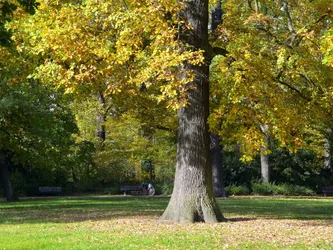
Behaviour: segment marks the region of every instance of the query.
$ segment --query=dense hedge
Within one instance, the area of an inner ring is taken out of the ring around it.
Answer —
[[[250,188],[244,185],[237,185],[233,184],[226,187],[226,191],[228,195],[246,195],[250,194],[257,195],[275,195],[296,196],[308,196],[315,195],[315,193],[312,189],[302,186],[289,184],[285,183],[281,184],[270,183],[252,182]]]

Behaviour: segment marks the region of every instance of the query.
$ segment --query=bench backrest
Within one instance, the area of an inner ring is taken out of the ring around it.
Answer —
[[[53,187],[46,186],[42,187],[39,187],[39,192],[42,193],[61,193],[62,190],[61,187]]]

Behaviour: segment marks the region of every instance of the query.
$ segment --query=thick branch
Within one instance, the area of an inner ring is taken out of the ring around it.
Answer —
[[[221,55],[226,57],[229,53],[226,49],[218,47],[212,47],[213,56],[217,55]]]
[[[300,90],[293,86],[279,79],[277,79],[277,82],[284,86],[285,86],[294,91],[302,98],[305,100],[310,101],[308,102],[312,101],[312,98],[310,98],[304,95]]]

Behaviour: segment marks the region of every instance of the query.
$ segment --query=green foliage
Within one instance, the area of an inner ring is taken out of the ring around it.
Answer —
[[[232,184],[225,187],[225,190],[228,196],[233,195],[246,195],[250,194],[250,192],[249,188],[243,185],[240,185]]]
[[[269,159],[271,170],[271,179],[277,184],[287,183],[292,185],[296,185],[309,187],[314,190],[318,190],[319,187],[324,185],[329,186],[333,184],[332,179],[332,172],[328,169],[323,169],[324,164],[323,162],[323,158],[315,152],[310,150],[300,150],[295,153],[291,153],[287,148],[279,147],[272,140],[271,149],[271,154],[269,155]],[[260,157],[258,156],[254,158],[251,162],[244,162],[240,160],[241,154],[237,151],[230,151],[233,147],[225,147],[223,154],[223,173],[225,178],[224,181],[227,186],[231,184],[244,185],[250,188],[252,180],[257,180],[261,178],[260,169]]]
[[[70,169],[69,169],[71,177],[67,179],[74,183],[74,187],[76,191],[86,191],[92,188],[92,187],[96,186],[97,182],[96,177],[96,167],[94,163],[93,159],[95,152],[95,147],[93,143],[89,141],[79,141],[73,145],[70,149],[69,160],[70,158]]]
[[[270,183],[252,182],[251,189],[252,187],[252,193],[258,195],[276,195],[297,196],[305,196],[314,195],[315,193],[314,191],[309,188],[297,185],[287,184],[286,183],[280,184]]]
[[[295,185],[284,183],[280,184],[270,183],[265,183],[257,181],[251,181],[251,188],[244,185],[240,185],[232,184],[225,187],[225,190],[228,196],[233,195],[250,195],[248,194],[257,195],[274,195],[295,196],[312,196],[316,193],[311,189],[303,186]]]
[[[321,42],[321,47],[323,52],[325,56],[323,60],[324,63],[330,66],[333,66],[333,28],[331,28],[325,33],[324,38]]]
[[[327,180],[331,177],[328,175],[323,175],[322,168],[324,165],[322,157],[315,154],[315,152],[307,150],[300,150],[294,154],[290,153],[286,148],[276,147],[272,152],[270,156],[271,174],[272,179],[277,183],[287,183],[295,185],[307,186],[311,187],[315,189],[317,185],[321,185],[321,182],[317,180],[322,178]]]
[[[14,169],[16,170],[10,172],[10,178],[12,186],[16,196],[25,196],[27,192],[26,187],[26,182],[24,177],[22,173],[18,169]]]
[[[34,0],[6,0],[0,2],[0,46],[8,46],[11,42],[11,37],[10,39],[11,34],[5,27],[6,22],[10,21],[13,16],[13,13],[18,7],[24,9],[27,13],[34,14],[36,9],[37,8],[39,4]]]
[[[254,160],[250,162],[244,162],[240,160],[241,156],[239,150],[231,151],[229,147],[228,149],[223,151],[222,163],[223,169],[223,176],[225,177],[224,181],[226,186],[234,184],[237,185],[244,185],[249,187],[252,180],[260,178],[260,161],[258,157]]]
[[[166,195],[171,195],[173,191],[174,185],[174,183],[173,182],[169,182],[165,181],[164,183],[159,186],[160,192],[161,194]]]
[[[71,113],[67,108],[62,106],[60,101],[61,97],[59,93],[47,89],[37,84],[21,84],[13,86],[2,84],[0,88],[1,95],[0,100],[0,147],[6,151],[11,152],[12,156],[12,160],[23,165],[44,166],[57,164],[61,164],[65,157],[59,157],[65,155],[66,151],[73,142],[71,137],[72,133],[76,132],[76,127]]]
[[[272,195],[273,193],[273,189],[275,186],[274,184],[268,183],[252,182],[251,188],[253,193],[259,195]]]
[[[129,182],[143,182],[149,180],[148,172],[142,169],[142,160],[149,160],[152,164],[153,170],[158,182],[173,179],[173,167],[175,156],[175,146],[173,136],[171,132],[156,129],[150,122],[150,120],[143,120],[136,117],[135,113],[130,112],[112,117],[108,117],[106,124],[105,122],[106,131],[111,131],[107,135],[103,148],[94,158],[97,167],[98,177],[101,183],[108,183],[111,185]]]

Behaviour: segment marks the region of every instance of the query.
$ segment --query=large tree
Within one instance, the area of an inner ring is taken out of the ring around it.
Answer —
[[[192,88],[188,92],[188,100],[189,104],[185,107],[180,108],[178,115],[179,122],[178,129],[178,144],[176,172],[174,188],[169,204],[161,219],[166,220],[171,220],[179,222],[193,222],[197,221],[212,222],[217,222],[223,220],[223,216],[217,205],[213,194],[212,181],[212,173],[210,163],[210,157],[209,132],[207,120],[209,113],[209,57],[208,53],[209,49],[208,32],[208,1],[198,0],[184,2],[184,8],[181,13],[186,24],[192,28],[183,31],[181,35],[183,41],[191,46],[194,50],[204,50],[205,60],[202,64],[198,65],[185,64],[185,66],[193,71],[194,76],[193,81],[189,84]]]
[[[19,46],[23,50],[44,58],[32,77],[65,86],[70,92],[81,93],[87,89],[91,91],[105,85],[105,93],[113,96],[121,91],[135,95],[143,84],[148,88],[154,86],[158,91],[152,95],[158,101],[165,101],[166,105],[173,108],[179,108],[178,151],[175,187],[169,206],[161,219],[185,222],[203,221],[212,222],[221,221],[223,217],[216,204],[213,194],[209,152],[209,138],[207,120],[209,110],[208,1],[186,1],[180,3],[173,0],[165,1],[111,1],[93,1],[87,0],[76,4],[72,2],[47,1],[42,2],[38,12],[28,21],[20,19],[11,27],[19,32],[15,36]]]
[[[332,2],[323,0],[313,1],[304,0],[292,1],[283,0],[279,1],[270,0],[260,1],[225,0],[223,6],[225,13],[223,23],[218,29],[219,37],[215,44],[227,50],[226,56],[216,57],[214,61],[213,84],[213,94],[220,101],[210,118],[211,124],[221,137],[224,143],[233,141],[241,145],[242,153],[250,155],[259,153],[261,147],[267,145],[264,134],[268,135],[282,146],[294,151],[306,146],[310,128],[314,128],[331,116],[331,100],[332,69],[321,63],[326,51],[326,61],[329,65],[330,37],[328,30],[332,23]],[[263,133],[259,125],[268,125],[268,131]],[[322,39],[322,52],[319,45]],[[251,157],[244,156],[243,160]],[[321,38],[326,34],[326,39]]]

